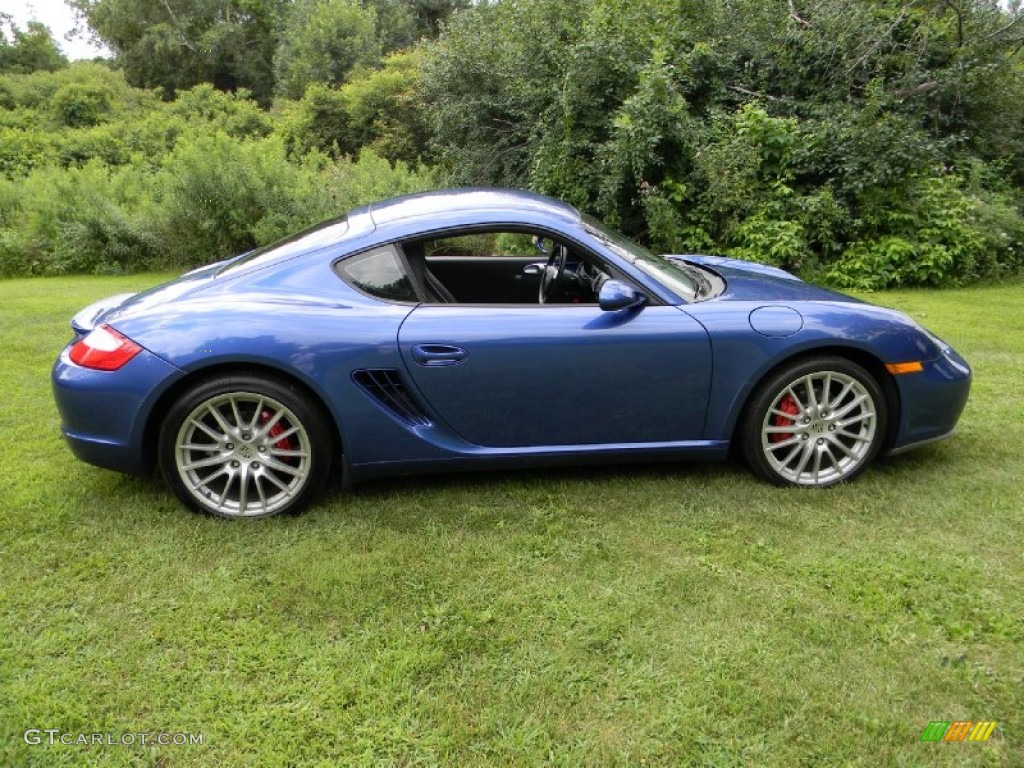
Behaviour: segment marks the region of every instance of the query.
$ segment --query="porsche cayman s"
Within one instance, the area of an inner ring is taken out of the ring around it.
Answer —
[[[758,475],[775,484],[821,488],[853,479],[881,454],[911,448],[952,435],[970,390],[971,368],[952,348],[904,314],[811,285],[774,267],[722,257],[656,255],[562,202],[521,191],[474,189],[426,193],[368,205],[277,243],[201,269],[140,294],[111,296],[84,309],[71,320],[75,335],[54,364],[52,382],[66,440],[80,460],[131,474],[159,470],[178,498],[197,510],[229,518],[267,516],[306,507],[332,471],[349,483],[386,474],[602,461],[724,458],[733,447]]]

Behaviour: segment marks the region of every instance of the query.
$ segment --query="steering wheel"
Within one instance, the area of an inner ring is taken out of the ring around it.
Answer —
[[[550,303],[556,298],[562,290],[562,279],[568,259],[568,249],[560,244],[554,243],[541,276],[538,299],[540,304]]]

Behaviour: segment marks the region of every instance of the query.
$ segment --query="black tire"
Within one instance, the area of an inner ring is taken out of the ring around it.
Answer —
[[[285,512],[298,513],[308,505],[322,487],[331,466],[330,420],[300,387],[286,380],[260,375],[224,375],[204,381],[180,396],[165,416],[158,439],[158,463],[164,479],[179,499],[195,510],[226,518],[261,518]]]
[[[886,401],[877,380],[860,365],[842,357],[824,356],[795,362],[775,372],[759,385],[750,398],[739,427],[739,439],[744,458],[756,474],[777,485],[822,488],[853,479],[873,461],[885,440],[887,425]]]

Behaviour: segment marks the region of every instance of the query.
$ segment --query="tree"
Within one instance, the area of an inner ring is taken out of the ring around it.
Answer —
[[[44,25],[36,21],[29,21],[24,31],[13,23],[9,15],[0,13],[0,72],[15,73],[29,73],[37,71],[55,71],[67,66],[68,62],[53,39],[49,29]]]
[[[289,2],[282,0],[67,0],[85,19],[90,27],[113,52],[131,84],[146,88],[161,87],[168,99],[179,89],[187,89],[201,82],[210,82],[221,90],[248,89],[259,101],[268,102],[273,90],[273,56],[277,46],[280,21]]]
[[[471,0],[365,0],[364,4],[376,10],[378,36],[384,54],[410,47],[418,41],[436,38],[444,25],[454,12],[472,6]]]
[[[373,66],[380,60],[380,46],[376,32],[376,13],[372,8],[361,6],[357,0],[298,0],[292,8],[274,59],[278,92],[295,99],[301,97],[308,85],[314,83],[340,85],[352,69],[358,65]]]

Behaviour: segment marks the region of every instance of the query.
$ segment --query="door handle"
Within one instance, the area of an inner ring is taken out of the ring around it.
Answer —
[[[459,364],[466,358],[467,354],[461,347],[445,344],[426,343],[413,345],[411,349],[411,355],[414,361],[420,365],[429,367],[450,366]]]

